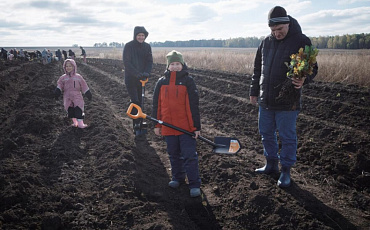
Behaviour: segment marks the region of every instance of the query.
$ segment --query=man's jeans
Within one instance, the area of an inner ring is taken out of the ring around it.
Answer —
[[[259,131],[262,138],[262,142],[264,149],[264,156],[268,159],[276,159],[280,158],[280,162],[282,166],[291,167],[296,161],[297,142],[296,127],[296,122],[299,111],[285,111],[269,110],[259,107]],[[277,138],[277,132],[281,143],[280,157],[278,154],[279,152],[279,146]]]
[[[165,136],[166,143],[172,170],[172,180],[176,181],[181,182],[185,181],[185,177],[187,176],[189,184],[189,188],[200,188],[201,180],[199,176],[198,161],[198,156],[196,150],[196,139],[187,134],[183,134],[178,136]]]

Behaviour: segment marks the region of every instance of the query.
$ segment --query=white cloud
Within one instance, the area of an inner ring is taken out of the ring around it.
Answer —
[[[338,35],[358,33],[365,33],[370,31],[370,7],[360,7],[356,8],[341,10],[323,10],[301,17],[301,23],[304,24],[306,29],[315,36],[321,35],[325,36],[330,35]],[[318,22],[320,23],[320,27],[317,26]]]
[[[138,1],[126,0],[94,0],[90,1],[80,0],[60,0],[56,1],[46,0],[1,0],[0,8],[5,9],[0,16],[0,31],[1,35],[0,46],[18,46],[22,45],[41,46],[78,44],[84,46],[90,46],[98,42],[127,42],[133,39],[133,28],[138,25],[143,26],[149,31],[148,42],[156,42],[198,39],[223,39],[239,37],[265,36],[270,32],[267,23],[267,14],[273,6],[280,5],[286,8],[287,12],[298,20],[307,36],[334,35],[345,33],[358,33],[369,32],[369,14],[370,10],[366,1],[354,0],[330,0],[321,5],[312,1],[290,0],[277,1],[271,0],[220,0],[216,1],[206,0],[180,0],[176,1],[166,0],[142,0]],[[350,3],[355,4],[356,8],[349,8]]]
[[[287,10],[288,15],[292,15],[294,17],[298,16],[303,13],[304,13],[304,11],[308,9],[312,6],[312,2],[310,1],[296,1],[294,2],[290,2],[290,3],[286,5],[285,9]]]
[[[231,0],[229,1],[220,1],[213,4],[209,4],[210,6],[211,7],[221,15],[226,14],[234,14],[242,12],[246,12],[251,11],[258,7],[262,2],[255,1]]]
[[[341,5],[348,4],[361,3],[370,2],[370,0],[339,0],[338,3],[339,4],[343,4]]]
[[[189,10],[188,17],[186,18],[186,22],[189,23],[201,23],[212,19],[217,16],[217,13],[208,6],[204,4],[194,4],[190,6],[188,10]]]

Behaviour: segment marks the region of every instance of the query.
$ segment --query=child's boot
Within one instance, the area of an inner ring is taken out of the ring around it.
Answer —
[[[190,191],[190,196],[194,198],[195,197],[197,197],[201,195],[201,191],[200,188],[191,188]]]
[[[86,128],[87,126],[88,125],[84,124],[83,119],[77,119],[79,129],[80,128]]]
[[[174,188],[178,188],[180,186],[180,182],[172,180],[171,180],[168,185],[170,186],[168,187]]]
[[[78,123],[77,118],[72,118],[73,123],[72,126],[74,127],[78,127]]]

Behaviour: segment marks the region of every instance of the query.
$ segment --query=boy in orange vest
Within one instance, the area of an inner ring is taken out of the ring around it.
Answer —
[[[197,197],[201,195],[200,187],[201,181],[199,174],[198,156],[196,150],[196,139],[200,134],[201,129],[199,107],[199,97],[197,88],[193,79],[187,71],[187,67],[184,61],[181,53],[174,50],[167,54],[167,69],[163,77],[158,80],[154,90],[152,117],[191,132],[195,132],[195,138],[189,135],[159,124],[157,124],[154,130],[156,135],[160,135],[164,136],[167,144],[167,151],[169,155],[172,171],[172,179],[168,185],[173,188],[178,188],[180,184],[185,182],[185,178],[187,177],[189,185],[191,197]]]

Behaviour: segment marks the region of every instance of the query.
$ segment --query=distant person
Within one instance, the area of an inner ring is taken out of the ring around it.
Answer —
[[[70,49],[69,48],[68,55],[69,57],[67,58],[71,59],[75,59],[75,53]]]
[[[59,49],[55,51],[55,53],[57,61],[62,61],[62,53],[60,49]]]
[[[189,135],[159,124],[156,125],[154,130],[156,135],[164,135],[167,145],[167,149],[171,165],[172,179],[168,185],[173,188],[178,188],[180,184],[185,183],[186,176],[188,179],[191,197],[199,197],[201,193],[200,189],[201,181],[199,174],[198,156],[196,150],[196,139],[200,134],[201,126],[200,119],[198,90],[194,81],[187,71],[187,67],[180,52],[173,50],[167,54],[167,68],[164,77],[160,78],[156,84],[153,97],[153,102],[152,117],[186,130],[195,133],[195,138]]]
[[[264,150],[264,155],[266,159],[266,166],[254,170],[258,173],[270,174],[279,172],[279,159],[281,164],[281,173],[277,183],[279,187],[288,187],[291,183],[290,169],[296,163],[297,145],[296,122],[301,106],[301,101],[300,97],[293,103],[280,102],[275,99],[279,94],[283,83],[286,79],[288,69],[284,62],[290,62],[290,55],[297,53],[301,47],[311,46],[311,40],[301,32],[301,28],[296,19],[288,15],[283,7],[275,6],[270,11],[268,15],[268,25],[272,33],[264,39],[259,46],[256,54],[254,66],[254,71],[250,88],[250,100],[252,104],[259,104],[258,124]],[[302,92],[302,85],[310,83],[317,73],[317,64],[313,74],[301,79],[292,78],[292,83],[297,91]],[[279,144],[277,140],[278,135],[281,143],[281,149],[279,155]],[[298,105],[292,110],[294,104]]]
[[[1,57],[5,62],[7,59],[7,55],[8,51],[3,48],[1,48]]]
[[[130,103],[135,103],[141,107],[142,95],[141,96],[142,89],[142,85],[140,80],[145,80],[149,78],[152,68],[153,64],[153,60],[151,46],[144,41],[148,37],[148,33],[144,27],[140,26],[135,26],[134,31],[133,40],[129,42],[124,46],[123,55],[123,61],[125,69],[124,73],[125,79],[125,84],[129,95],[131,100]],[[141,128],[140,125],[143,120],[137,119],[133,119],[133,125],[134,133]],[[137,112],[135,108],[132,112],[134,114]]]
[[[21,61],[25,61],[26,58],[25,53],[22,47],[19,52],[19,57]]]
[[[14,50],[11,49],[8,53],[7,58],[10,62],[11,61],[14,59],[14,55],[12,51]]]
[[[42,58],[42,62],[44,65],[48,63],[48,52],[46,48],[43,48],[45,49],[41,52]]]
[[[64,61],[63,67],[65,74],[62,75],[57,82],[57,87],[55,90],[55,97],[57,100],[63,91],[63,95],[64,107],[68,114],[68,118],[72,118],[73,123],[72,126],[80,128],[85,128],[88,126],[83,122],[84,116],[84,103],[83,94],[90,100],[92,99],[92,95],[88,86],[86,82],[82,76],[77,73],[77,65],[73,59],[68,59]]]
[[[47,50],[47,62],[50,63],[51,63],[53,59],[53,55],[51,51],[49,50]]]
[[[42,59],[42,52],[38,50],[36,50],[36,58],[38,61]]]
[[[14,59],[18,59],[18,52],[16,48],[15,47],[13,51]]]
[[[85,49],[81,46],[80,45],[81,53],[82,51],[81,55],[83,58],[83,62],[86,63],[86,53]]]
[[[62,50],[62,53],[64,57],[64,59],[65,61],[68,57],[67,51],[66,50]]]

